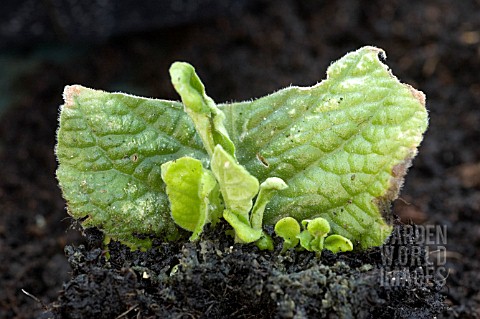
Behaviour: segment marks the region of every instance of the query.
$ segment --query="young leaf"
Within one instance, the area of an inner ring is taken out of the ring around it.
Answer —
[[[235,157],[235,147],[228,134],[224,126],[224,122],[225,116],[221,110],[217,107],[212,99],[206,95],[204,86],[194,69],[190,64],[183,62],[176,62],[171,65],[170,72],[171,80],[177,92],[181,97],[185,107],[185,110],[194,122],[197,131],[200,136],[209,155],[212,156],[214,149],[217,144],[221,145],[231,156]]]
[[[70,215],[81,220],[85,227],[96,226],[114,239],[120,240],[133,246],[148,247],[149,239],[141,240],[133,234],[155,235],[170,239],[177,237],[177,230],[171,218],[168,200],[164,190],[165,185],[161,178],[159,165],[186,155],[207,161],[207,156],[191,121],[183,112],[183,106],[178,102],[141,98],[119,93],[108,93],[77,86],[66,86],[64,94],[65,103],[61,109],[56,152],[59,163],[57,177],[67,203]]]
[[[234,228],[235,232],[235,236],[237,241],[243,243],[249,243],[254,242],[260,239],[263,233],[261,229],[255,229],[250,226],[242,217],[228,209],[225,209],[223,213],[223,218]],[[268,237],[265,244],[268,248],[269,243],[268,244]]]
[[[329,233],[331,229],[329,224],[327,220],[323,218],[319,217],[312,220],[308,220],[307,227],[307,231],[315,237],[326,237],[328,233]]]
[[[177,160],[164,163],[161,167],[162,178],[166,185],[166,190],[171,206],[171,215],[176,224],[185,229],[194,232],[189,240],[196,240],[203,230],[204,225],[211,220],[217,221],[221,215],[222,208],[212,204],[220,197],[217,183],[211,171],[203,168],[201,161],[188,157],[183,157]]]
[[[257,179],[253,176],[242,166],[238,164],[232,156],[225,151],[221,145],[216,145],[211,161],[211,168],[220,186],[220,189],[227,209],[234,214],[245,224],[250,226],[249,215],[250,210],[252,207],[252,200],[257,194],[259,190],[259,184]]]
[[[308,232],[311,236],[311,240],[308,245],[310,250],[320,252],[323,250],[325,238],[330,231],[330,226],[327,220],[320,217],[315,218],[315,219],[307,221],[307,225],[306,227]]]
[[[254,101],[220,105],[226,116],[225,125],[235,146],[238,160],[249,172],[260,180],[270,177],[278,177],[284,180],[289,187],[272,198],[264,213],[264,224],[274,224],[286,215],[299,220],[321,216],[329,221],[333,232],[359,242],[363,248],[382,244],[391,231],[388,215],[390,202],[397,197],[405,174],[427,127],[428,120],[424,94],[400,82],[378,58],[384,56],[384,52],[374,47],[364,47],[343,57],[328,68],[327,79],[310,88],[290,87]]]
[[[300,246],[309,251],[313,251],[312,246],[311,248],[311,243],[313,239],[313,237],[310,232],[307,231],[309,230],[303,230],[296,236],[299,240],[300,242]]]
[[[333,252],[334,253],[350,251],[354,250],[353,249],[353,245],[351,241],[340,235],[335,234],[328,236],[324,241],[324,248],[329,250]]]
[[[289,249],[294,247],[298,244],[299,240],[300,230],[300,226],[297,221],[293,218],[289,217],[286,217],[279,220],[276,224],[274,230],[276,235],[284,239],[283,247],[282,252],[284,252]]]
[[[256,246],[261,250],[270,250],[270,251],[274,250],[274,242],[270,235],[264,231],[263,231],[260,238],[255,242]]]
[[[254,205],[250,219],[251,227],[258,229],[262,229],[263,213],[266,206],[273,196],[279,191],[287,188],[288,187],[282,179],[274,177],[270,177],[261,184],[259,192]]]

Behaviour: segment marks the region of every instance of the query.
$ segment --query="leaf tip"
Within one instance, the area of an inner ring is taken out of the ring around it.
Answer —
[[[190,85],[203,94],[204,89],[203,85],[197,75],[194,67],[190,64],[186,62],[180,62],[178,61],[173,63],[170,67],[169,71],[172,83],[177,90],[178,85]]]
[[[64,106],[68,108],[70,108],[74,106],[74,99],[80,94],[82,87],[81,85],[69,85],[64,87],[63,98],[65,103]]]
[[[373,53],[377,54],[380,60],[385,60],[386,58],[386,54],[384,50],[380,48],[373,46],[365,46],[361,48],[360,47],[359,51],[361,50],[373,52]]]

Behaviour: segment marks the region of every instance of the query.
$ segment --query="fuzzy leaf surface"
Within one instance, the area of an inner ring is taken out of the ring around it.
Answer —
[[[280,178],[290,187],[278,192],[267,205],[264,214],[264,224],[274,225],[281,217],[292,216],[298,221],[322,216],[329,221],[333,231],[365,247],[381,245],[392,229],[387,220],[390,202],[397,197],[405,174],[427,127],[428,118],[423,94],[397,80],[379,58],[384,51],[370,47],[364,47],[347,55],[331,65],[327,72],[327,79],[312,87],[291,87],[253,101],[218,105],[225,117],[225,129],[215,133],[213,145],[227,135],[234,142],[237,161],[261,182],[272,176]],[[139,239],[132,234],[154,234],[172,238],[176,235],[160,170],[160,164],[186,156],[197,158],[208,166],[208,158],[193,124],[180,103],[91,90],[78,86],[66,87],[65,104],[61,111],[57,150],[59,165],[57,175],[71,215],[83,219],[84,226],[98,226],[111,236],[124,241],[135,243]],[[191,74],[191,87],[185,97],[195,96],[192,111],[199,100],[202,107],[211,105],[203,89]],[[201,99],[196,101],[195,89]]]
[[[170,208],[160,170],[161,164],[185,156],[193,157],[207,162],[207,155],[191,121],[184,112],[181,103],[168,101],[142,98],[124,94],[98,91],[76,85],[66,87],[64,94],[65,104],[61,107],[60,122],[56,152],[59,162],[57,177],[67,203],[69,213],[74,217],[80,219],[85,227],[97,226],[109,236],[138,247],[146,247],[150,241],[139,239],[135,234],[146,235],[152,234],[172,240],[177,234],[177,229],[170,215]]]
[[[363,248],[382,244],[391,231],[388,220],[390,203],[397,197],[405,174],[427,127],[428,119],[423,93],[401,83],[379,59],[384,57],[384,51],[371,47],[364,47],[345,56],[331,65],[327,71],[327,79],[312,87],[290,87],[250,102],[221,105],[226,117],[226,127],[236,147],[237,159],[249,172],[260,180],[270,177],[280,177],[289,187],[275,195],[267,206],[264,215],[264,224],[274,224],[283,217],[290,216],[300,220],[317,217],[325,217],[332,227],[332,231],[360,244]]]

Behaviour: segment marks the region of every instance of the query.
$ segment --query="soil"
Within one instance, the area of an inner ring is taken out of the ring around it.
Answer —
[[[362,252],[336,255],[327,251],[322,252],[321,259],[309,252],[297,252],[292,250],[280,255],[281,245],[279,241],[275,252],[261,252],[256,247],[236,244],[224,234],[228,228],[207,232],[200,242],[183,244],[158,243],[146,252],[133,251],[117,242],[111,243],[108,248],[109,258],[105,258],[105,251],[99,248],[67,246],[65,251],[73,270],[72,280],[65,284],[59,298],[52,306],[56,318],[115,318],[120,315],[126,318],[242,318],[331,318],[432,318],[446,307],[441,294],[444,278],[440,276],[428,277],[427,268],[434,269],[434,265],[428,266],[427,254],[419,239],[420,232],[415,232],[415,226],[399,226],[397,231],[385,245],[393,250],[391,269],[386,269],[381,247]],[[402,248],[411,251],[405,264],[397,257]]]
[[[37,62],[9,83],[8,93],[17,95],[0,119],[0,318],[164,318],[313,318],[325,316],[351,318],[480,318],[480,213],[480,81],[480,4],[475,0],[406,2],[402,1],[286,1],[254,1],[236,13],[143,33],[125,34],[97,44],[49,44],[52,55],[38,54],[43,48],[30,48],[15,52],[20,59]],[[177,99],[168,79],[168,67],[174,60],[186,60],[195,65],[211,96],[217,101],[242,100],[260,96],[289,85],[311,85],[322,79],[330,62],[366,44],[383,48],[387,53],[387,63],[399,78],[426,93],[430,119],[430,127],[406,180],[400,199],[395,202],[394,211],[399,217],[394,235],[385,246],[364,252],[335,255],[325,252],[318,258],[311,254],[291,252],[285,255],[260,252],[253,247],[236,245],[219,230],[206,233],[200,243],[174,244],[156,243],[153,249],[146,252],[132,252],[114,241],[109,246],[110,259],[101,248],[101,235],[95,230],[86,231],[87,237],[68,215],[54,176],[56,164],[53,152],[58,112],[64,85],[76,83],[106,90],[119,90],[140,95]],[[410,231],[410,224],[422,225],[418,230],[431,229],[442,236],[428,240]],[[409,250],[408,259],[403,265],[400,246]],[[422,277],[418,269],[434,271],[432,277]],[[384,259],[394,247],[392,260]]]

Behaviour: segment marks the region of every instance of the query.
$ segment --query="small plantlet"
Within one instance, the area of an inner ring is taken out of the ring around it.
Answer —
[[[353,244],[349,239],[337,234],[327,235],[332,231],[328,221],[322,217],[318,217],[312,220],[303,220],[302,223],[304,230],[300,232],[300,227],[297,221],[290,217],[285,217],[278,221],[275,226],[275,231],[276,235],[284,239],[283,252],[291,248],[295,247],[300,243],[300,248],[310,251],[315,251],[319,256],[324,248],[336,253],[339,252],[344,252],[353,250]]]
[[[59,162],[57,176],[71,215],[81,220],[84,227],[99,227],[108,238],[119,240],[133,248],[149,248],[152,235],[168,241],[181,239],[180,227],[192,233],[189,240],[197,240],[208,224],[214,226],[222,218],[232,226],[236,242],[253,243],[263,249],[273,249],[273,241],[264,229],[264,225],[274,226],[276,235],[284,239],[283,251],[296,247],[318,252],[325,248],[335,252],[352,250],[354,245],[360,249],[382,244],[391,231],[388,216],[390,203],[397,197],[405,175],[427,128],[428,118],[423,94],[397,80],[379,58],[384,52],[374,47],[364,47],[343,57],[328,68],[327,79],[311,87],[290,87],[253,101],[218,105],[207,95],[203,84],[192,66],[183,62],[175,62],[170,69],[171,80],[182,102],[142,98],[120,93],[108,93],[75,85],[65,87],[56,152]]]
[[[305,228],[306,228],[303,232],[306,234],[303,236],[302,247],[310,251],[315,251],[320,252],[323,248],[324,244],[324,240],[327,236],[331,229],[329,224],[327,220],[323,218],[319,217],[312,220],[301,221]]]
[[[334,234],[327,237],[324,242],[324,248],[329,250],[335,253],[340,252],[344,252],[353,250],[353,245],[351,241],[340,235]]]
[[[275,231],[276,235],[284,239],[283,247],[282,251],[284,252],[289,249],[296,247],[299,242],[300,227],[298,223],[294,218],[290,217],[285,217],[278,221],[275,226]]]

